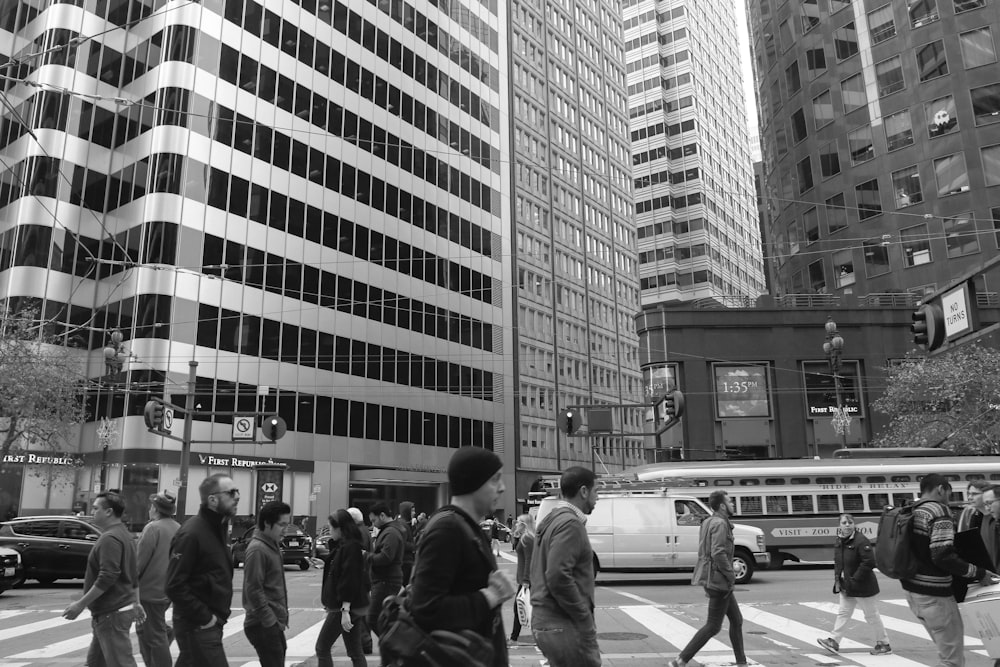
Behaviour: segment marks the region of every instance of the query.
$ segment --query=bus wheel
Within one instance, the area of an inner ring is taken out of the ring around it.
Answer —
[[[772,553],[772,557],[769,565],[769,569],[773,570],[777,570],[782,568],[785,560],[783,556],[779,553]]]
[[[737,548],[734,553],[733,564],[736,584],[748,584],[751,580],[754,574],[755,562],[751,554],[743,548]]]

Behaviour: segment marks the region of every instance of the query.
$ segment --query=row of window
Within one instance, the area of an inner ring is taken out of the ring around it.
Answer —
[[[679,235],[708,228],[713,237],[718,238],[718,233],[715,225],[703,218],[698,217],[688,220],[684,220],[669,222],[659,222],[637,228],[638,239],[660,235],[666,233],[675,235]]]
[[[649,187],[662,183],[669,183],[673,185],[679,185],[685,182],[701,179],[700,170],[697,166],[688,169],[677,171],[664,170],[643,176],[634,179],[634,190],[637,190]]]
[[[652,101],[629,109],[629,118],[632,119],[640,117],[644,115],[658,111],[665,107],[665,100],[661,97]],[[691,72],[685,72],[672,77],[660,77],[661,92],[662,92],[691,83]]]
[[[494,389],[493,372],[457,364],[345,337],[226,309],[200,304],[196,343],[203,347],[257,357],[401,385],[492,401]]]
[[[698,143],[690,143],[682,147],[672,148],[665,146],[658,146],[646,151],[633,154],[633,166],[637,166],[644,163],[657,160],[661,158],[669,156],[670,160],[679,160],[685,157],[694,155],[698,153]]]
[[[676,124],[669,124],[661,122],[634,130],[630,134],[631,141],[634,142],[649,138],[665,133],[669,136],[675,136],[695,129],[695,119],[689,119]]]
[[[664,288],[687,288],[699,285],[713,285],[717,288],[725,290],[725,293],[732,293],[733,286],[719,274],[707,269],[691,272],[676,272],[672,271],[640,278],[640,290],[654,290]]]
[[[248,286],[399,327],[491,352],[493,347],[493,328],[490,324],[341,275],[297,262],[206,233],[202,257],[204,273],[244,283]],[[450,271],[441,260],[418,248],[414,248],[344,219],[340,219],[340,242],[336,241],[336,227],[330,230],[335,249],[357,256],[364,250],[374,254],[373,261],[408,275],[417,274],[434,283],[436,274]],[[388,253],[413,252],[413,259],[387,261]]]

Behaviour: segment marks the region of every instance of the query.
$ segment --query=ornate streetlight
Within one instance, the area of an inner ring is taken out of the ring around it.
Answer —
[[[837,324],[829,316],[825,324],[826,338],[823,346],[823,350],[827,357],[831,374],[834,380],[836,403],[835,414],[831,421],[834,429],[841,437],[842,447],[847,448],[846,437],[849,431],[851,419],[844,408],[842,400],[842,389],[840,372],[844,345],[844,339],[838,331]]]
[[[109,335],[109,343],[104,349],[104,354],[108,384],[108,406],[106,416],[101,418],[101,422],[96,431],[98,441],[102,448],[102,454],[100,474],[100,486],[102,491],[107,489],[107,460],[108,448],[117,435],[117,428],[110,418],[113,406],[114,388],[110,378],[123,370],[125,360],[131,355],[126,351],[122,332],[115,328]]]

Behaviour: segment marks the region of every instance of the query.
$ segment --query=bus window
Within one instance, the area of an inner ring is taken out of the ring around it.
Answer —
[[[864,511],[864,507],[863,496],[860,494],[845,494],[842,496],[843,500],[843,510],[847,513]]]
[[[952,490],[949,497],[949,502],[964,502],[963,491],[958,491]]]
[[[989,477],[990,480],[1000,480],[1000,474],[996,473],[991,473]]]
[[[734,479],[715,479],[715,486],[719,487],[734,486]]]
[[[794,485],[797,484],[803,485],[810,484],[810,478],[804,477],[795,477],[790,479],[790,483]]]
[[[818,506],[818,512],[839,513],[839,498],[836,494],[824,495],[826,494],[817,496]]]
[[[837,484],[836,478],[832,477],[828,477],[824,476],[825,477],[816,477],[816,484]]]
[[[744,478],[740,480],[740,486],[755,486],[760,484],[760,480],[756,478]]]
[[[873,493],[868,495],[868,503],[870,511],[879,512],[887,505],[889,505],[889,495],[886,493]]]
[[[788,514],[788,501],[787,496],[766,496],[766,509],[768,514]]]
[[[765,485],[785,485],[785,478],[765,478]]]
[[[891,482],[910,482],[911,480],[910,475],[897,475],[891,477]]]
[[[964,478],[968,481],[981,480],[985,480],[985,475],[977,473],[973,473],[971,474],[967,474]]]
[[[856,484],[861,483],[861,478],[858,476],[845,476],[841,478],[841,483],[848,484]]]
[[[913,501],[914,498],[912,493],[892,493],[892,505],[898,507],[903,506]]]
[[[867,483],[885,483],[886,481],[885,476],[868,476],[865,478]]]
[[[961,476],[956,474],[945,474],[944,477],[949,481],[961,481]]]
[[[751,515],[759,515],[763,513],[762,508],[761,497],[757,496],[745,496],[739,498],[740,514]]]
[[[812,495],[792,495],[791,498],[792,513],[812,513],[813,511]]]

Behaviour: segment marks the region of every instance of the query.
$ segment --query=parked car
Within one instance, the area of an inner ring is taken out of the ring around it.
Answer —
[[[0,594],[4,591],[15,587],[21,584],[24,579],[23,567],[20,553],[14,549],[4,547],[0,547]]]
[[[298,565],[301,570],[308,570],[311,564],[310,558],[312,554],[312,538],[297,525],[291,524],[284,528],[280,544],[284,565]],[[249,528],[238,538],[233,541],[232,548],[233,566],[237,567],[244,562],[246,550],[253,535],[255,528]]]
[[[34,579],[47,586],[58,579],[82,579],[85,574],[87,559],[101,532],[88,518],[69,516],[32,516],[16,518],[0,523],[0,545],[20,552],[23,568],[23,578]]]

